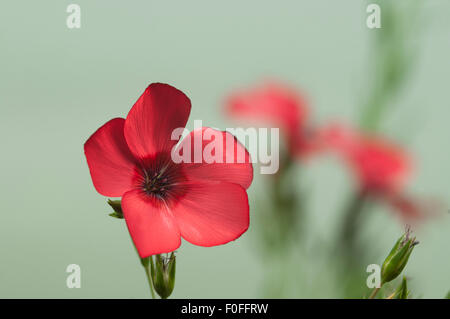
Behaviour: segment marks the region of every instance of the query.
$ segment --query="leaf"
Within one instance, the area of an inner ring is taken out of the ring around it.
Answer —
[[[122,214],[115,212],[111,213],[110,212],[109,216],[120,219],[123,219],[124,218]]]

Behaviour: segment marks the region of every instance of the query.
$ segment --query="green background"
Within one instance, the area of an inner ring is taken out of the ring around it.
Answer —
[[[182,90],[191,98],[193,106],[188,128],[192,128],[194,119],[201,119],[205,125],[226,128],[234,125],[223,113],[223,99],[229,92],[268,77],[274,77],[302,89],[309,97],[313,122],[323,123],[336,118],[352,121],[359,118],[361,96],[370,77],[371,32],[383,32],[366,28],[366,3],[358,0],[262,1],[76,1],[81,7],[81,29],[67,29],[66,8],[71,1],[16,1],[0,2],[0,125],[1,143],[0,297],[35,298],[147,298],[149,294],[143,271],[139,264],[123,221],[107,217],[110,210],[105,199],[94,190],[83,152],[83,143],[101,125],[113,117],[125,116],[135,101],[150,82],[166,82]],[[450,1],[427,0],[422,9],[422,19],[414,37],[418,44],[418,56],[407,83],[396,100],[396,107],[383,126],[383,134],[403,142],[414,156],[416,169],[407,187],[412,193],[437,196],[445,202],[450,196],[449,102],[450,48]],[[203,248],[183,242],[178,254],[177,282],[173,298],[259,297],[264,276],[272,264],[259,257],[254,223],[239,240],[221,247]],[[352,178],[334,158],[324,157],[308,164],[301,178],[311,189],[308,205],[308,238],[292,271],[301,273],[299,283],[287,293],[287,297],[336,297],[339,284],[331,275],[333,264],[325,262],[312,248],[316,242],[331,243],[344,200],[352,188]],[[417,235],[421,242],[414,252],[406,269],[416,296],[442,298],[450,288],[449,269],[450,215],[445,212],[442,217],[417,229]],[[373,213],[365,233],[373,238],[373,249],[381,254],[372,262],[379,263],[403,228],[386,207],[379,206]],[[80,264],[82,273],[82,289],[67,289],[65,268],[71,263]],[[249,192],[251,208],[264,191],[264,176],[257,176]],[[257,218],[258,211],[251,209],[251,217]]]

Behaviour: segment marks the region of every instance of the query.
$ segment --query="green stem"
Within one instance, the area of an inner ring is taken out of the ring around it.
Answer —
[[[144,268],[148,282],[150,288],[152,299],[155,299],[155,293],[154,291],[152,279],[150,270],[148,266],[144,266]],[[150,257],[148,257],[150,261],[151,267],[153,267],[153,259],[151,255]]]
[[[136,247],[134,244],[133,240],[132,239],[133,247],[134,247],[136,252],[138,255],[140,262],[143,267],[145,271],[148,282],[150,288],[152,299],[155,299],[155,295],[151,273],[149,266],[152,268],[153,268],[153,256],[145,257],[147,258],[142,258],[140,257]]]
[[[381,287],[379,288],[374,288],[374,289],[371,294],[369,298],[370,299],[374,299]]]
[[[143,267],[145,271],[148,282],[150,288],[152,299],[156,299],[151,274],[149,267],[150,266],[153,268],[153,258],[154,257],[150,256],[146,258],[142,258],[140,257],[136,247],[133,240],[130,235],[130,237],[131,241],[135,250],[138,255],[140,262]],[[115,201],[109,200],[108,203],[114,208],[115,214],[119,214],[121,217],[118,218],[123,218],[122,211],[121,206],[121,200],[117,200]],[[116,217],[118,216],[113,216]]]
[[[346,212],[344,219],[344,223],[342,227],[341,240],[342,245],[343,243],[343,248],[352,253],[355,249],[358,231],[361,226],[361,214],[363,210],[366,199],[368,194],[363,191],[359,191],[354,198],[352,198]]]

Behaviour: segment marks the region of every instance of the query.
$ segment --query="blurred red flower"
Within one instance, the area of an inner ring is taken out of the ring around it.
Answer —
[[[373,195],[383,199],[398,211],[403,218],[409,221],[424,217],[435,210],[436,203],[422,201],[405,195],[403,190],[405,182],[409,175],[411,170],[411,161],[409,156],[403,149],[385,140],[378,137],[363,134],[344,126],[334,124],[323,130],[321,134],[323,142],[341,155],[355,174],[362,193]]]
[[[239,237],[249,228],[249,208],[246,190],[251,184],[253,177],[253,169],[248,153],[236,139],[231,147],[244,151],[247,159],[244,163],[185,163],[175,164],[171,157],[171,151],[178,141],[170,139],[173,130],[180,127],[184,128],[190,114],[191,104],[189,98],[182,92],[166,84],[154,83],[149,86],[133,106],[126,119],[118,118],[112,119],[97,130],[85,143],[84,148],[93,183],[97,191],[104,196],[122,197],[122,210],[131,236],[141,257],[174,251],[181,245],[181,237],[196,245],[209,246],[224,244]],[[205,128],[190,133],[189,137],[202,135]],[[218,132],[224,139],[230,133]],[[228,152],[227,143],[223,143],[224,153]],[[185,138],[177,147],[182,147]],[[203,141],[202,148],[208,144]]]
[[[257,124],[268,124],[274,127],[279,127],[282,134],[284,135],[289,153],[293,156],[303,156],[309,154],[316,149],[315,136],[307,126],[308,114],[308,108],[304,97],[292,89],[285,85],[273,82],[268,82],[252,89],[239,91],[232,94],[226,99],[226,111],[235,119],[248,121]]]
[[[365,136],[357,132],[345,127],[337,125],[333,125],[324,130],[324,135],[326,143],[334,149],[338,151],[352,167],[357,176],[357,179],[362,189],[372,192],[389,192],[401,189],[408,174],[410,169],[410,160],[406,153],[400,148],[385,141],[378,138]]]

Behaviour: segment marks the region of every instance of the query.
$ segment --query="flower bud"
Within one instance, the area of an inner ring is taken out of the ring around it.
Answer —
[[[108,199],[108,204],[113,208],[114,212],[110,214],[109,215],[109,216],[121,219],[124,219],[123,214],[121,206],[121,200],[114,200]]]
[[[162,299],[168,298],[171,294],[174,288],[175,280],[176,262],[176,258],[173,251],[169,257],[163,257],[160,255],[155,255],[155,263],[151,265],[151,272],[153,284],[155,290]]]
[[[407,281],[406,277],[403,277],[402,283],[400,285],[394,293],[392,298],[395,299],[406,299],[408,298],[409,292],[407,286]]]
[[[418,244],[415,237],[410,238],[410,232],[409,227],[403,236],[400,237],[385,260],[383,264],[381,272],[381,276],[382,284],[389,282],[396,278],[402,271],[406,265],[414,247],[414,246]]]

